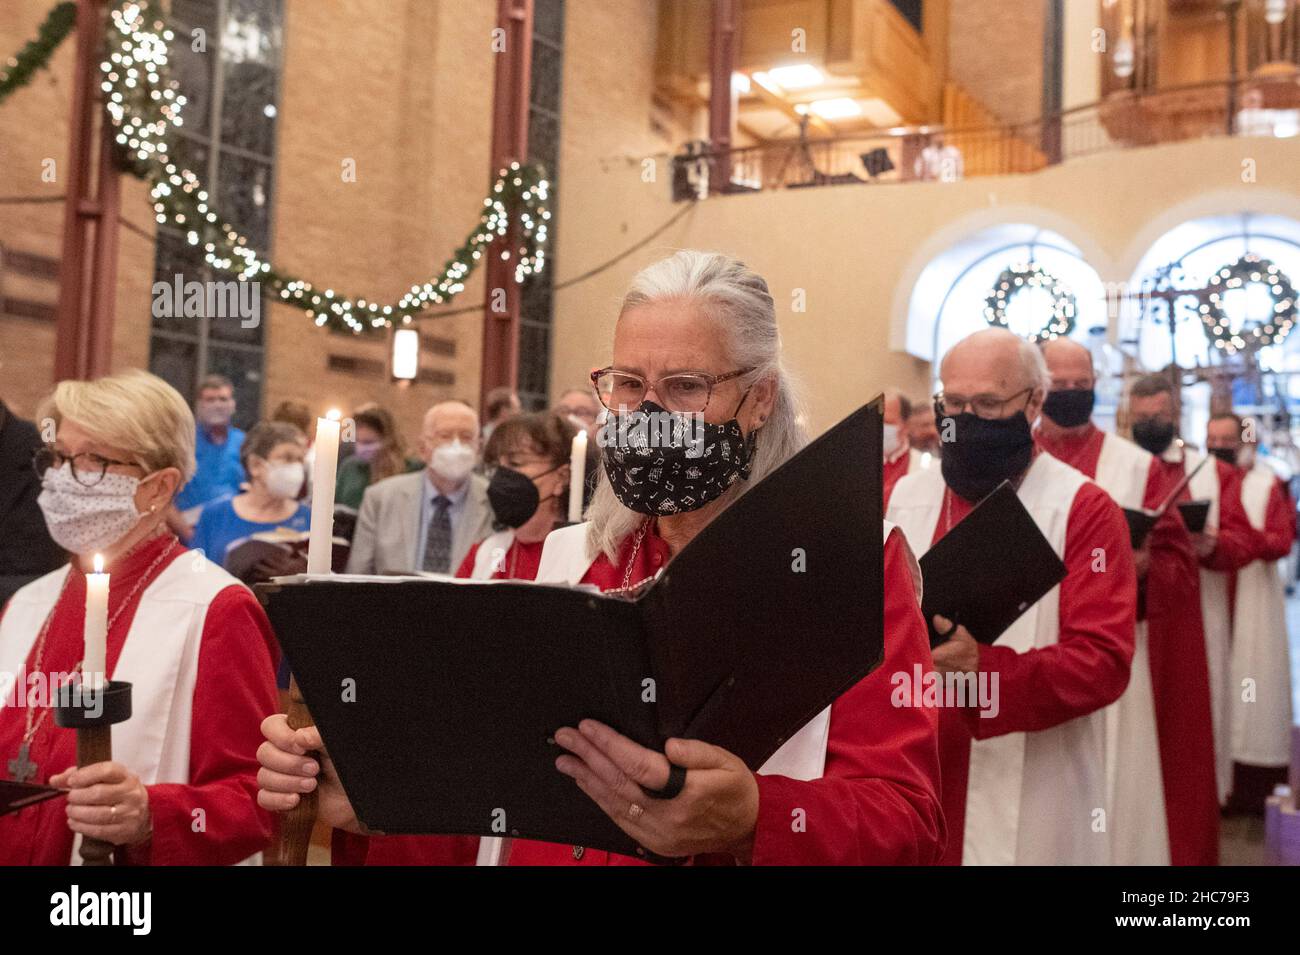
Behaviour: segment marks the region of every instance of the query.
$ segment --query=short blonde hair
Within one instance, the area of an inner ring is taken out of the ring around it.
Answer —
[[[182,487],[196,472],[195,453],[196,427],[193,414],[184,398],[169,384],[155,375],[136,369],[90,381],[68,380],[60,382],[38,410],[38,421],[52,420],[57,428],[65,418],[82,426],[106,444],[127,450],[134,461],[149,473],[169,467],[180,469]]]

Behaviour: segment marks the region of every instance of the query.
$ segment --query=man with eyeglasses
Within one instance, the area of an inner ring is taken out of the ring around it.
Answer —
[[[1217,861],[1218,815],[1214,792],[1206,654],[1187,651],[1206,642],[1200,609],[1208,614],[1219,608],[1206,601],[1197,584],[1196,559],[1184,524],[1176,509],[1169,510],[1135,551],[1140,583],[1135,652],[1129,685],[1120,700],[1108,708],[1108,781],[1111,804],[1110,832],[1114,864],[1213,864]],[[1158,508],[1170,490],[1153,455],[1130,441],[1097,428],[1092,422],[1096,376],[1089,350],[1069,339],[1055,339],[1041,346],[1051,380],[1036,438],[1040,447],[1095,480],[1121,507],[1135,511]],[[1228,508],[1221,522],[1217,510],[1211,527],[1224,526],[1225,554],[1239,538],[1235,510]]]
[[[1105,706],[1117,700],[1127,683],[1134,644],[1136,575],[1125,518],[1111,498],[1081,473],[1035,448],[1030,424],[1038,418],[1047,388],[1047,374],[1037,347],[1004,329],[986,329],[960,341],[944,358],[940,369],[944,390],[936,396],[936,416],[944,446],[940,466],[907,475],[894,487],[887,518],[902,528],[918,557],[946,534],[1004,480],[1008,481],[1068,569],[1060,585],[1031,607],[993,645],[978,645],[960,622],[934,617],[934,627],[949,638],[932,652],[938,672],[966,677],[967,686],[981,679],[997,693],[996,708],[945,706],[940,710],[940,748],[944,810],[950,834],[944,861],[953,864],[1107,864],[1111,848],[1105,830]]]
[[[930,465],[932,459],[911,447],[906,422],[912,411],[911,402],[896,388],[887,388],[884,393],[883,422],[883,452],[882,487],[884,500],[888,501],[893,488],[897,481],[910,472]]]
[[[0,401],[0,526],[5,530],[0,536],[0,609],[16,589],[65,563],[68,556],[52,541],[37,502],[41,487],[40,480],[31,465],[35,451],[41,447],[40,434],[34,425],[13,413],[4,403]]]

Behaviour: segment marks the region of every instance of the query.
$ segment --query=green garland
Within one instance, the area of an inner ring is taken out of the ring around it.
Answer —
[[[1040,287],[1053,298],[1052,314],[1042,327],[1029,337],[1036,343],[1067,335],[1074,329],[1077,315],[1077,303],[1074,294],[1062,284],[1058,278],[1034,263],[1003,270],[986,299],[984,315],[990,325],[1004,328],[1008,327],[1007,309],[1012,298],[1026,287]]]
[[[40,26],[37,37],[26,44],[20,52],[8,60],[0,74],[0,104],[15,91],[28,84],[38,70],[47,66],[54,52],[74,27],[76,18],[76,3],[72,0],[66,0],[54,7]]]
[[[1214,346],[1230,355],[1240,351],[1282,344],[1291,331],[1297,317],[1297,292],[1289,278],[1276,264],[1253,253],[1246,253],[1234,263],[1221,267],[1209,280],[1206,294],[1199,307],[1205,333]],[[1233,333],[1222,303],[1223,293],[1253,283],[1264,283],[1274,299],[1272,314],[1253,327]]]
[[[106,59],[101,63],[105,108],[114,129],[119,163],[135,175],[150,183],[156,221],[181,230],[191,245],[202,245],[207,265],[240,281],[255,280],[278,295],[281,301],[302,310],[319,325],[362,335],[409,322],[426,308],[446,302],[465,289],[464,283],[495,240],[509,236],[517,244],[499,253],[514,264],[514,280],[519,283],[543,269],[550,213],[546,206],[549,186],[541,166],[513,164],[500,172],[484,203],[478,224],[437,275],[414,285],[398,300],[388,304],[349,298],[275,268],[250,247],[246,237],[219,215],[199,177],[173,159],[172,132],[180,123],[185,100],[168,76],[168,42],[173,38],[154,0],[129,0],[112,8]]]

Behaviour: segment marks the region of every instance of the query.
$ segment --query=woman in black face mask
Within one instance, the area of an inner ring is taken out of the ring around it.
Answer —
[[[572,423],[551,412],[519,415],[505,420],[495,428],[485,448],[484,460],[494,466],[487,493],[498,525],[502,529],[472,547],[456,576],[460,577],[531,580],[536,576],[546,535],[564,519],[569,486],[571,445],[577,430]]]

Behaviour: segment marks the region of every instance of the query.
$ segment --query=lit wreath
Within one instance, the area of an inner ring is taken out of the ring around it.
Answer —
[[[1287,275],[1269,260],[1249,252],[1231,265],[1224,265],[1209,278],[1205,298],[1198,308],[1206,334],[1215,347],[1229,354],[1283,343],[1296,321],[1297,305],[1296,291]],[[1271,317],[1251,327],[1233,333],[1222,303],[1226,291],[1243,287],[1251,283],[1265,283],[1274,299]]]
[[[1074,329],[1077,315],[1076,299],[1073,293],[1053,275],[1038,265],[1032,264],[1009,268],[1002,272],[986,300],[984,315],[989,325],[1008,328],[1007,307],[1016,294],[1028,287],[1039,287],[1052,296],[1053,304],[1051,318],[1029,338],[1036,343],[1067,335]]]

